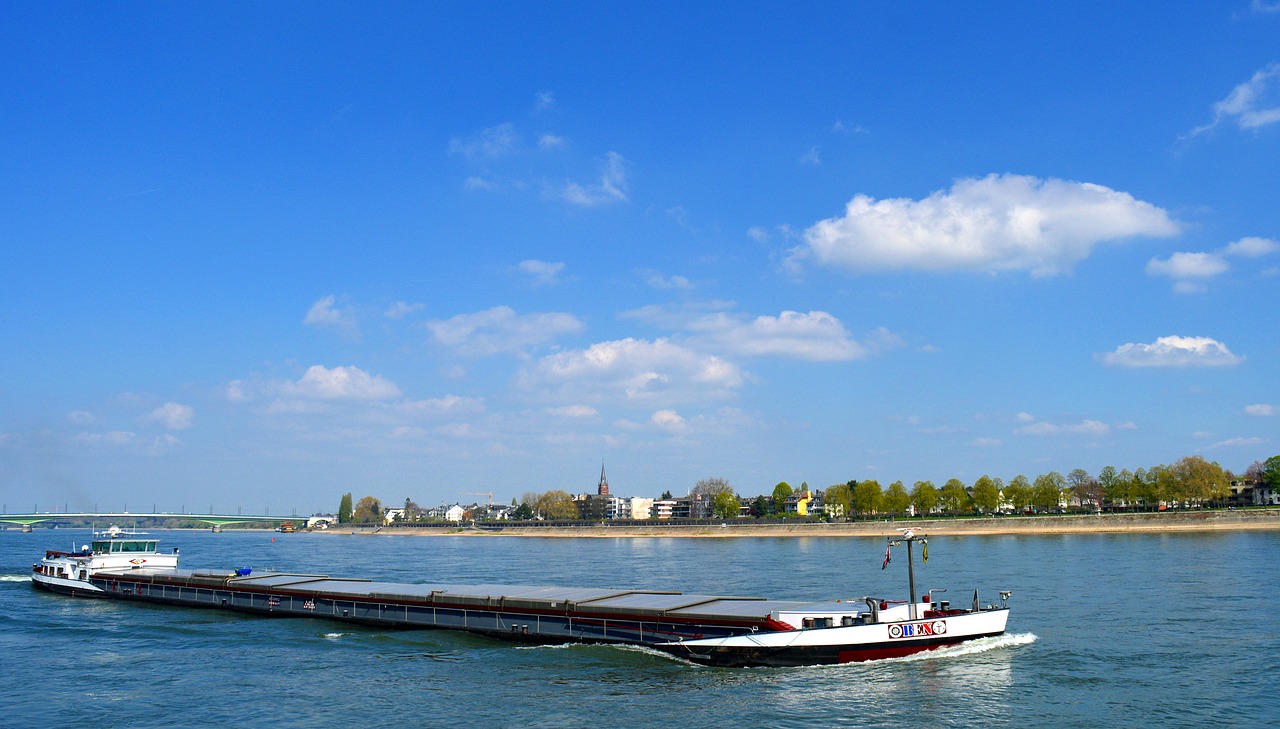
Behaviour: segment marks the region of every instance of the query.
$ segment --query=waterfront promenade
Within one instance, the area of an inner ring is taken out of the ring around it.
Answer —
[[[762,524],[729,521],[709,524],[612,525],[607,522],[589,526],[546,526],[496,525],[418,528],[410,527],[352,529],[341,526],[330,529],[327,533],[383,535],[532,537],[553,538],[690,537],[710,538],[883,536],[905,526],[921,530],[932,536],[1035,534],[1280,530],[1280,508],[1225,511],[1194,510],[1147,513],[1044,516],[1008,516],[981,518],[890,519],[841,523],[778,523]]]

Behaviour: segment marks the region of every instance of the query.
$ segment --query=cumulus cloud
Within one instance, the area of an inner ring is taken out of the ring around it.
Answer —
[[[358,333],[355,315],[350,308],[338,309],[335,305],[335,295],[329,295],[315,302],[309,310],[304,319],[304,324],[311,326],[336,328],[346,335],[354,335]]]
[[[545,111],[555,107],[555,97],[553,92],[548,90],[544,90],[538,92],[535,96],[535,100],[534,105],[535,111]]]
[[[529,391],[549,395],[621,402],[656,402],[671,403],[726,397],[745,384],[746,376],[736,365],[713,355],[699,353],[663,339],[652,341],[628,338],[621,340],[597,343],[585,349],[562,352],[544,357],[523,370],[518,379],[520,386]]]
[[[676,432],[681,432],[687,429],[688,425],[685,419],[674,410],[666,409],[654,411],[650,418],[650,423],[664,430]]]
[[[519,270],[533,277],[533,286],[548,286],[560,283],[558,277],[565,268],[566,264],[562,262],[549,262],[532,259],[521,261],[518,265]]]
[[[1235,355],[1221,342],[1205,337],[1168,336],[1159,338],[1153,344],[1129,343],[1121,345],[1113,352],[1100,354],[1096,356],[1107,366],[1132,368],[1155,367],[1206,367],[1233,366],[1243,361],[1243,357]]]
[[[1230,244],[1223,249],[1224,254],[1249,258],[1255,258],[1265,256],[1280,251],[1280,244],[1273,240],[1259,237],[1245,237]]]
[[[283,384],[281,390],[284,394],[296,397],[321,400],[348,400],[361,401],[389,399],[400,395],[400,390],[396,385],[380,376],[373,376],[355,366],[342,366],[327,368],[321,365],[312,365],[298,381]]]
[[[848,203],[843,216],[820,221],[804,231],[805,244],[791,251],[790,263],[797,264],[806,260],[852,272],[897,270],[948,271],[1030,271],[1034,277],[1065,273],[1101,242],[1137,236],[1172,237],[1180,228],[1162,209],[1101,185],[1017,175],[991,175],[982,179],[960,179],[947,191],[938,191],[920,201],[902,198],[877,200],[861,193]]]
[[[1178,279],[1211,278],[1228,270],[1229,266],[1220,254],[1208,253],[1177,252],[1166,259],[1153,258],[1146,264],[1146,274],[1154,276],[1158,275]]]
[[[628,199],[627,182],[627,161],[620,154],[611,151],[606,154],[600,179],[597,183],[583,184],[572,182],[566,183],[559,193],[559,197],[575,205],[591,207],[618,202],[624,202]]]
[[[583,323],[572,315],[565,313],[541,313],[518,315],[511,307],[499,306],[484,311],[457,315],[449,319],[429,322],[426,326],[438,342],[467,354],[484,356],[500,353],[521,353],[531,347],[546,343],[561,335],[574,334],[582,330]]]
[[[1211,130],[1223,123],[1234,123],[1239,129],[1256,130],[1280,121],[1280,63],[1271,63],[1255,72],[1248,80],[1238,85],[1222,100],[1213,105],[1214,117],[1210,123],[1192,130],[1187,136],[1194,136]]]
[[[1244,414],[1257,417],[1267,417],[1275,415],[1280,411],[1273,405],[1260,403],[1248,405],[1244,408]]]
[[[1198,293],[1207,290],[1202,282],[1226,272],[1230,267],[1226,257],[1260,258],[1280,250],[1280,245],[1273,240],[1256,237],[1244,237],[1215,252],[1177,252],[1165,259],[1153,258],[1146,265],[1146,274],[1154,276],[1165,276],[1175,280],[1174,291],[1178,293]]]
[[[867,334],[865,345],[856,341],[838,318],[825,311],[800,312],[785,310],[778,315],[760,315],[753,318],[735,312],[706,310],[733,306],[732,302],[703,302],[677,307],[649,306],[623,313],[623,317],[644,321],[652,325],[680,332],[679,344],[695,349],[742,356],[780,357],[813,361],[847,361],[885,352],[903,346],[902,338],[882,327]]]
[[[192,426],[194,417],[194,407],[174,402],[167,402],[151,412],[147,417],[148,421],[157,422],[171,430],[183,430]]]
[[[778,317],[762,315],[748,321],[726,313],[711,314],[691,323],[688,329],[696,335],[713,340],[713,347],[732,353],[749,356],[771,356],[818,361],[843,361],[866,357],[868,350],[853,340],[841,322],[829,313],[820,311],[800,312],[783,310]]]

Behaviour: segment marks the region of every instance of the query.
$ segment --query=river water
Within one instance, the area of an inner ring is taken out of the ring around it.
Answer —
[[[938,537],[931,540],[929,564],[916,566],[919,590],[946,587],[953,602],[967,606],[978,587],[986,603],[1001,589],[1013,590],[1008,635],[907,659],[796,669],[708,669],[639,649],[600,646],[524,647],[447,631],[391,631],[309,619],[272,619],[221,612],[69,598],[34,591],[29,568],[45,551],[86,543],[88,531],[38,529],[33,533],[0,531],[0,726],[164,727],[194,725],[300,727],[360,726],[613,727],[815,727],[1276,726],[1280,712],[1280,532]],[[159,531],[162,547],[180,546],[185,568],[266,568],[408,582],[449,581],[644,588],[793,599],[906,597],[905,551],[882,572],[883,538],[584,539],[368,536],[300,533]]]

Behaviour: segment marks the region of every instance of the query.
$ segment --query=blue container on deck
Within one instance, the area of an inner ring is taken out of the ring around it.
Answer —
[[[253,570],[250,568],[240,568],[235,570],[235,575],[241,577],[249,576]]]

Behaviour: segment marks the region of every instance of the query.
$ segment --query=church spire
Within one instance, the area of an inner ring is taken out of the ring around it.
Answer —
[[[604,463],[602,460],[602,466],[599,484],[598,487],[598,495],[609,495],[610,493],[609,485],[606,476]]]

